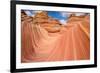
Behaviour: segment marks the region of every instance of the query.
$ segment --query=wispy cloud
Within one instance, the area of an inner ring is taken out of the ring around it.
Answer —
[[[62,19],[63,20],[58,20],[64,25],[66,25],[66,20]]]
[[[75,13],[76,16],[85,15],[85,13]]]
[[[61,16],[65,18],[68,18],[70,15],[71,14],[73,13],[65,12],[61,12]]]
[[[25,11],[25,13],[29,16],[31,16],[33,14],[29,11]]]
[[[65,12],[61,12],[61,16],[63,17],[67,17],[67,13]]]

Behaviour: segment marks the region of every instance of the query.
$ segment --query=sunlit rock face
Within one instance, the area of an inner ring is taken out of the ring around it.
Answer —
[[[75,14],[71,14],[67,22],[68,25],[69,23],[69,26],[79,25],[81,28],[87,35],[89,38],[90,28],[90,18],[89,14],[82,15],[78,16],[75,16]],[[79,24],[80,22],[80,26]]]
[[[38,12],[37,12],[35,16],[33,18],[33,23],[39,25],[44,28],[49,32],[58,32],[60,27],[59,26],[61,25],[59,21],[55,19],[51,18],[53,17],[48,16],[47,12],[45,11],[40,11]]]
[[[35,16],[31,17],[27,16],[23,11],[21,14],[21,21],[22,19],[21,26],[21,62],[23,63],[36,62],[53,61],[67,61],[82,60],[86,60],[90,59],[90,19],[89,14],[84,15],[80,16],[75,16],[75,14],[72,14],[69,18],[66,23],[66,25],[61,25],[61,23],[57,20],[49,16],[48,17],[48,13],[44,11],[40,11],[36,13]]]

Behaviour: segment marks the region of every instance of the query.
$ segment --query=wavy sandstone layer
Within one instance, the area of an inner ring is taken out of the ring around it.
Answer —
[[[65,23],[67,24],[63,26],[59,21],[52,18],[48,16],[46,12],[41,12],[36,14],[33,18],[26,15],[24,14],[26,13],[22,12],[21,35],[21,44],[22,42],[21,51],[21,59],[22,63],[27,62],[34,62],[51,61],[61,61],[78,60],[85,60],[90,59],[90,30],[89,15],[79,16],[73,16],[69,17],[68,22]]]

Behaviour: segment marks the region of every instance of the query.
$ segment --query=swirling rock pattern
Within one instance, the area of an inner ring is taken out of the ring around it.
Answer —
[[[23,12],[21,12],[21,45],[21,62],[23,63],[36,62],[53,61],[62,61],[79,60],[85,60],[90,59],[90,30],[89,15],[79,16],[71,15],[66,23],[66,25],[61,25],[61,24],[58,20],[54,19],[53,18],[48,16],[46,12],[42,12],[38,13],[33,17],[28,16]]]

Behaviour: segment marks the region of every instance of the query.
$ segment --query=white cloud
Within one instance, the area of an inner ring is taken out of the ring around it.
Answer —
[[[85,15],[85,13],[75,13],[76,16]]]
[[[29,16],[31,16],[31,12],[29,11],[25,11],[25,13]]]
[[[35,12],[33,11],[25,10],[25,13],[29,16],[34,16],[35,14]]]
[[[71,16],[69,15],[73,13],[69,12],[61,12],[62,17],[64,17],[65,18]]]
[[[61,12],[62,17],[66,18],[67,17],[68,17],[75,12]],[[86,14],[84,13],[77,13],[76,11],[75,15],[78,16]]]
[[[63,19],[58,21],[62,22],[61,23],[61,24],[66,25],[66,20]]]
[[[67,17],[67,13],[65,12],[61,12],[61,16],[63,17]]]

